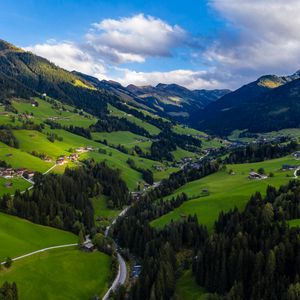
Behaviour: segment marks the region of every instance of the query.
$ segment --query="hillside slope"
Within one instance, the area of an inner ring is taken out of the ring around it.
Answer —
[[[235,91],[224,96],[216,102],[209,105],[203,110],[196,113],[192,117],[191,122],[194,126],[202,130],[207,130],[215,134],[226,135],[236,129],[244,130],[247,129],[251,132],[264,132],[292,127],[298,127],[297,115],[300,113],[298,105],[300,96],[299,89],[300,86],[299,71],[291,76],[280,77],[273,75],[264,76],[255,81],[240,88]]]

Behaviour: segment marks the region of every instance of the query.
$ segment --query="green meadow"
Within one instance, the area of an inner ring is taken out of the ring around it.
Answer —
[[[151,144],[151,142],[149,139],[139,135],[126,131],[117,131],[113,132],[96,132],[92,133],[93,140],[102,141],[106,140],[107,141],[109,145],[116,146],[121,145],[125,147],[125,148],[129,150],[133,149],[136,145],[140,147],[144,152],[148,152],[150,148]]]
[[[292,219],[294,220],[289,220],[288,223],[290,227],[300,227],[300,219]]]
[[[93,208],[94,206],[94,212],[95,218],[96,220],[98,216],[99,217],[111,219],[115,218],[120,212],[120,210],[109,209],[107,206],[108,198],[107,196],[102,195],[100,196],[94,197],[92,200]]]
[[[67,126],[73,125],[75,126],[86,127],[86,128],[93,124],[95,124],[97,120],[96,118],[86,113],[80,114],[74,112],[74,107],[69,106],[64,104],[63,107],[67,110],[62,110],[54,108],[52,104],[48,103],[48,102],[38,98],[34,98],[34,101],[38,102],[39,106],[32,106],[32,103],[27,101],[22,101],[18,100],[13,102],[13,106],[17,109],[18,113],[26,113],[33,114],[32,121],[38,124],[43,122],[50,118],[54,121],[62,125]],[[61,102],[56,101],[60,106]]]
[[[34,255],[15,262],[12,265],[8,270],[3,268],[0,272],[0,285],[7,281],[12,282],[16,282],[18,289],[20,299],[25,300],[38,300],[43,299],[47,300],[92,299],[95,295],[103,296],[108,289],[110,277],[110,267],[111,261],[110,257],[100,252],[86,253],[79,250],[76,247],[66,248],[52,250]]]
[[[134,123],[139,126],[143,128],[148,131],[151,135],[157,135],[160,133],[160,129],[155,126],[144,121],[140,119],[139,119],[132,115],[125,112],[119,110],[111,105],[108,106],[108,107],[110,111],[110,114],[119,118],[124,117],[130,121],[130,122]]]
[[[236,206],[240,209],[244,207],[252,194],[258,191],[264,194],[268,185],[278,187],[288,182],[292,178],[293,171],[284,172],[280,170],[283,164],[290,164],[297,165],[300,163],[289,156],[287,157],[255,163],[244,164],[228,165],[226,171],[220,171],[198,180],[188,183],[177,190],[170,196],[166,197],[166,200],[183,192],[186,193],[191,200],[189,200],[173,211],[153,221],[152,225],[157,228],[160,228],[172,221],[179,220],[190,214],[192,215],[196,214],[200,223],[206,225],[211,231],[215,221],[221,211],[227,211]],[[264,180],[248,179],[249,171],[256,170],[261,167],[265,169],[266,174],[273,172],[275,177],[269,177]],[[204,197],[201,190],[208,189],[209,195]],[[228,170],[232,170],[236,175],[229,175]]]
[[[2,196],[4,194],[14,194],[16,190],[24,191],[25,190],[31,186],[31,184],[27,181],[22,178],[18,177],[9,179],[6,179],[2,177],[0,177],[0,196]],[[5,184],[12,184],[12,186],[8,186]]]
[[[1,245],[6,245],[0,247],[0,261],[5,260],[8,256],[12,258],[34,251],[44,248],[64,244],[77,243],[77,236],[71,233],[50,227],[35,224],[23,219],[5,214],[0,213],[0,235]]]
[[[31,155],[24,150],[37,150],[33,148],[35,147],[31,147],[29,143],[26,143],[27,137],[30,133],[24,132],[24,136],[20,139],[24,141],[24,145],[25,149],[17,149],[8,146],[0,142],[0,160],[6,161],[9,164],[14,168],[25,168],[36,171],[44,172],[51,167],[53,163],[44,161],[37,157]]]
[[[180,300],[180,299],[189,300],[206,300],[208,295],[203,288],[202,288],[197,284],[195,279],[192,274],[192,270],[187,270],[180,276],[176,283],[175,296],[174,298]]]
[[[191,158],[195,158],[195,157],[197,154],[183,149],[179,147],[178,146],[176,150],[172,152],[173,155],[175,160],[178,161],[179,161],[183,158],[187,157]]]

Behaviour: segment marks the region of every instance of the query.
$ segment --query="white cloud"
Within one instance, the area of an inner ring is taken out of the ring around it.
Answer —
[[[173,84],[173,83],[181,85],[191,89],[205,88],[208,89],[214,89],[223,86],[221,82],[217,80],[212,78],[210,71],[203,71],[181,70],[176,70],[165,72],[137,72],[132,70],[124,69],[121,76],[115,79],[123,85],[126,86],[130,84],[134,84],[139,86],[144,85],[151,85],[155,86],[159,83]]]
[[[67,70],[71,71],[76,70],[84,73],[93,75],[99,77],[104,77],[105,69],[102,62],[98,60],[87,52],[80,48],[81,47],[70,42],[57,42],[54,40],[50,40],[43,44],[37,44],[33,46],[29,46],[24,48],[25,50],[30,51],[38,55],[46,58],[57,65]]]
[[[179,47],[188,43],[188,33],[177,25],[172,26],[160,19],[155,18],[151,16],[147,16],[139,14],[128,18],[114,19],[106,19],[98,23],[93,24],[93,27],[86,36],[87,43],[99,54],[104,56],[117,63],[132,62],[144,62],[147,57],[158,57],[171,56],[173,48]]]
[[[210,4],[227,22],[227,27],[225,32],[209,46],[204,54],[203,58],[217,66],[218,70],[223,71],[227,70],[233,77],[237,73],[235,86],[253,79],[263,74],[273,73],[280,74],[287,74],[292,72],[299,68],[300,64],[300,20],[299,16],[300,12],[300,2],[297,0],[242,0],[211,0]]]

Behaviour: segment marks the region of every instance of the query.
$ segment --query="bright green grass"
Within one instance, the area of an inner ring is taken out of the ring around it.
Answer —
[[[177,281],[176,284],[175,295],[175,299],[182,300],[180,299],[189,300],[203,300],[207,299],[206,294],[204,289],[202,288],[196,283],[195,279],[192,274],[191,270],[188,270],[183,273]]]
[[[221,139],[215,138],[213,138],[209,140],[205,139],[201,139],[202,145],[202,149],[216,148],[220,148],[220,147],[224,146],[224,144]]]
[[[145,152],[149,150],[151,145],[151,141],[149,139],[139,135],[137,135],[128,131],[117,131],[113,132],[109,132],[111,133],[103,132],[98,132],[92,133],[93,140],[104,141],[102,140],[107,140],[108,144],[111,145],[116,146],[121,145],[125,147],[127,149],[131,149],[135,147],[136,145],[140,147]]]
[[[16,190],[24,191],[25,190],[29,187],[31,186],[31,184],[22,178],[18,177],[10,179],[6,179],[2,177],[0,177],[0,196],[2,196],[4,194],[14,194]],[[11,183],[13,184],[12,187],[7,187],[6,188],[5,183]]]
[[[129,120],[128,121],[132,122],[148,131],[151,135],[157,135],[160,133],[160,129],[155,126],[137,118],[135,116],[131,115],[119,110],[111,105],[108,106],[108,107],[111,112],[109,113],[112,115],[120,118],[123,117],[124,117]]]
[[[205,132],[199,131],[193,128],[187,127],[189,126],[179,125],[175,125],[172,129],[175,133],[188,135],[197,136],[207,136],[207,134]]]
[[[86,113],[85,112],[83,116],[73,112],[74,108],[67,105],[63,106],[70,111],[61,111],[57,109],[52,108],[52,104],[38,98],[34,99],[39,103],[39,107],[32,107],[31,103],[20,101],[14,101],[13,105],[18,111],[18,113],[33,113],[33,117],[32,119],[35,123],[39,123],[43,122],[49,118],[54,118],[53,122],[54,121],[62,125],[68,126],[72,125],[82,127],[88,127],[91,125],[96,123],[97,119]]]
[[[41,172],[45,172],[48,169],[54,164],[52,163],[46,162],[42,160],[23,151],[20,151],[23,149],[18,149],[12,148],[0,142],[0,160],[6,161],[9,164],[14,168],[26,168],[32,170]],[[23,139],[27,140],[26,139],[26,133],[24,133],[24,135]],[[23,143],[26,145],[26,142]],[[29,144],[27,144],[28,148]],[[34,150],[34,148],[31,149]]]
[[[177,220],[190,214],[197,215],[200,223],[206,225],[210,231],[215,221],[221,211],[227,211],[235,206],[242,209],[248,201],[251,195],[257,191],[264,194],[268,185],[278,187],[288,182],[291,178],[286,176],[288,173],[291,177],[293,172],[284,172],[280,171],[282,164],[297,164],[297,161],[289,156],[283,158],[262,162],[247,164],[227,165],[228,170],[232,169],[236,174],[231,176],[225,171],[220,171],[201,179],[188,183],[177,190],[170,196],[166,197],[166,199],[184,192],[194,200],[189,200],[173,211],[153,221],[151,225],[160,228],[169,223],[172,219]],[[256,170],[261,167],[265,168],[266,173],[272,172],[276,175],[265,180],[252,180],[248,179],[248,175],[252,168]],[[200,197],[201,193],[203,189],[208,189],[211,195],[204,197]]]
[[[107,208],[107,203],[108,199],[106,196],[102,195],[101,196],[95,197],[92,200],[93,205],[94,209],[95,218],[99,217],[108,218],[115,218],[120,212],[120,210],[115,210]]]
[[[300,227],[300,219],[292,219],[294,220],[289,220],[288,223],[290,226],[291,227]]]
[[[27,152],[37,151],[38,153],[42,153],[46,154],[53,159],[57,159],[56,158],[62,155],[68,155],[69,153],[68,151],[72,145],[67,143],[64,141],[60,142],[60,141],[51,142],[48,140],[46,135],[40,132],[31,130],[14,130],[14,135],[18,140],[20,144],[20,149]]]
[[[38,225],[30,222],[29,221],[5,214],[0,213],[0,238],[1,242],[0,253],[0,261],[5,260],[9,256],[13,258],[24,254],[44,248],[63,244],[76,243],[77,241],[77,237],[71,233],[64,231],[45,226]]]
[[[176,161],[180,161],[181,159],[186,157],[193,158],[196,156],[196,153],[191,152],[183,149],[179,147],[176,147],[178,148],[174,151],[172,151],[173,156]]]
[[[169,177],[171,173],[172,173],[176,172],[180,170],[180,168],[170,167],[172,168],[168,168],[162,171],[156,172],[158,171],[154,171],[153,173],[154,177],[154,181],[160,181]]]
[[[14,263],[10,269],[0,272],[0,283],[7,281],[12,282],[16,282],[18,289],[20,299],[25,300],[38,300],[42,299],[47,300],[53,299],[58,300],[81,299],[90,299],[96,295],[103,296],[108,288],[110,276],[110,257],[100,252],[86,253],[79,250],[75,248],[69,248],[52,250],[28,257]]]

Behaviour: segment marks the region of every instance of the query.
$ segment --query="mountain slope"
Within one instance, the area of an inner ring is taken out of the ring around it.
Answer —
[[[90,84],[73,74],[63,69],[56,66],[43,58],[17,48],[0,39],[0,74],[5,74],[6,78],[11,85],[26,86],[27,91],[31,90],[40,93],[46,93],[50,96],[69,104],[74,104],[79,108],[83,108],[98,115],[106,110],[106,103],[108,99],[107,93],[96,89]],[[12,95],[17,96],[23,96],[17,94],[17,87]]]
[[[97,78],[74,71],[72,73],[86,81],[90,84],[97,88],[105,90],[115,95],[124,101],[136,106],[147,110],[153,112],[162,117],[172,118],[174,120],[186,122],[192,113],[192,112],[203,108],[230,92],[229,90],[191,90],[176,84],[163,84],[161,83],[156,86],[136,86],[132,84],[125,87],[115,81],[99,80]]]
[[[246,85],[233,92],[226,95],[216,102],[209,105],[203,110],[196,113],[191,119],[191,123],[198,128],[203,130],[207,130],[216,134],[225,135],[236,129],[242,130],[247,129],[252,132],[260,132],[274,130],[291,127],[298,127],[299,123],[297,121],[296,115],[300,113],[297,102],[299,101],[300,92],[298,92],[299,84],[299,72],[289,76],[280,77],[273,75],[263,76],[256,81]]]

